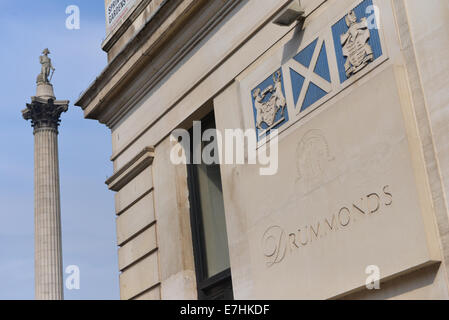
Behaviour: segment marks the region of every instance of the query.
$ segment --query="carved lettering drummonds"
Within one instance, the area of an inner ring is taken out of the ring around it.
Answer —
[[[264,255],[267,259],[267,266],[270,267],[278,263],[282,262],[285,257],[287,246],[287,240],[285,231],[279,226],[272,226],[267,229],[263,236],[262,241],[262,247],[264,251]]]
[[[297,227],[296,230],[285,230],[280,226],[271,226],[263,233],[261,246],[264,259],[267,267],[271,267],[284,261],[288,253],[292,254],[296,251],[304,247],[310,246],[332,233],[348,229],[359,220],[363,219],[371,215],[380,213],[393,205],[393,194],[389,185],[385,185],[379,192],[374,192],[366,195],[349,205],[345,205],[332,214],[319,220],[312,224]]]

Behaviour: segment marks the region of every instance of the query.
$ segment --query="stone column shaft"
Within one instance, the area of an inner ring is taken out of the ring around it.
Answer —
[[[36,128],[34,133],[35,141],[35,298],[38,300],[63,300],[62,250],[61,223],[60,195],[58,150],[58,133],[56,128],[48,127]]]
[[[35,142],[34,151],[35,174],[34,178],[35,190],[34,200],[35,210],[35,300],[63,300],[63,274],[62,251],[61,216],[58,147],[58,129],[61,114],[67,111],[69,101],[61,101],[55,100],[52,85],[48,83],[38,83],[37,91],[38,96],[32,97],[32,101],[22,112],[24,120],[30,120],[34,129],[34,138]]]

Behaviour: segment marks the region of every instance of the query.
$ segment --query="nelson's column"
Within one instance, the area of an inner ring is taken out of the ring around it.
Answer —
[[[22,112],[25,120],[30,120],[34,131],[34,157],[35,171],[34,176],[35,192],[34,196],[35,216],[35,300],[63,300],[62,245],[61,237],[60,194],[58,152],[58,129],[61,114],[68,110],[69,101],[58,101],[55,97],[52,84],[50,83],[52,75],[55,70],[48,55],[51,53],[46,48],[40,58],[42,69],[37,79],[37,95],[31,98],[31,102]]]

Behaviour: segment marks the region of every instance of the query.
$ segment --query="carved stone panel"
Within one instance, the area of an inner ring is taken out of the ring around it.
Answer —
[[[337,297],[365,287],[367,266],[378,266],[383,280],[440,261],[440,254],[431,202],[427,188],[421,154],[415,143],[415,126],[404,85],[405,73],[400,69],[390,66],[356,87],[350,87],[329,109],[299,126],[294,127],[279,143],[279,171],[275,176],[265,177],[259,175],[257,165],[238,169],[238,175],[234,175],[232,187],[226,183],[232,180],[224,178],[224,189],[232,188],[232,202],[229,211],[230,248],[233,274],[245,274],[245,284],[236,298],[284,299],[327,299]],[[247,254],[250,266],[239,262]],[[235,227],[231,221],[245,221]]]
[[[337,59],[341,84],[343,83],[382,55],[383,51],[377,23],[376,8],[373,4],[373,0],[364,0],[357,6],[349,11],[348,14],[332,26],[332,31]]]
[[[316,33],[308,34],[308,29],[303,30],[304,34],[295,32],[289,41],[277,51],[273,49],[264,61],[258,61],[250,68],[251,72],[239,80],[241,84],[242,103],[246,120],[246,127],[256,130],[260,144],[264,142],[261,138],[270,136],[270,130],[277,129],[283,131],[305,117],[388,59],[384,46],[382,33],[379,26],[378,20],[380,13],[372,0],[363,0],[343,11]]]

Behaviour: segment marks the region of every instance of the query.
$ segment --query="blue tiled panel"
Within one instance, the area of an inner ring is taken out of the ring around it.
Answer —
[[[346,59],[343,55],[343,49],[341,45],[340,36],[348,31],[348,27],[346,24],[345,17],[344,17],[332,27],[333,38],[335,47],[340,78],[341,83],[345,82],[349,78],[347,78],[344,65],[345,65]],[[374,60],[382,56],[382,48],[378,28],[372,28],[370,31],[370,35],[369,44],[373,50],[374,56]],[[354,9],[354,10],[359,22],[362,17],[368,18],[370,15],[375,14],[372,12],[368,13],[366,12],[368,7],[373,5],[372,0],[365,0]]]
[[[309,87],[306,94],[304,102],[301,108],[301,111],[303,111],[322,98],[326,95],[327,95],[327,92],[320,88],[312,82],[310,82]]]
[[[290,73],[291,77],[293,94],[295,106],[297,105],[299,97],[303,88],[305,79],[304,77],[292,69],[290,67]]]
[[[307,68],[309,68],[317,43],[318,39],[317,39],[310,44],[294,57],[295,60]]]
[[[302,71],[294,70],[294,68],[290,68],[290,71],[294,101],[296,108],[300,96],[303,90],[307,90],[305,95],[305,99],[299,109],[303,111],[325,96],[328,92],[317,86],[314,82],[312,77],[309,79],[305,79],[306,74],[301,74]],[[331,81],[329,65],[327,55],[326,44],[324,41],[319,52],[318,58],[315,65],[311,65],[311,60],[316,49],[318,41],[318,37],[310,44],[295,56],[294,59],[306,67],[313,70],[315,74],[329,82]],[[307,87],[303,86],[306,81],[311,83]]]
[[[265,89],[270,86],[274,86],[273,74],[271,75],[251,91],[252,102],[253,106],[254,122],[258,141],[259,140],[264,137],[260,137],[260,130],[257,126],[257,110],[255,106],[255,102],[254,95],[255,90],[259,88],[262,92]],[[284,117],[285,119],[273,128],[271,130],[279,128],[289,121],[289,117],[287,105],[284,112]],[[273,73],[274,74],[280,72],[281,75],[282,91],[286,98],[285,92],[284,77],[281,68]],[[276,115],[275,122],[279,121],[282,117],[282,110],[279,110]],[[270,99],[271,95],[267,95],[267,97],[261,102],[265,102]],[[261,125],[263,129],[267,129],[268,127],[265,123]],[[269,130],[265,135],[266,136],[270,134]]]
[[[321,48],[317,63],[315,67],[314,72],[321,77],[329,82],[331,82],[329,65],[328,62],[326,47],[324,41],[322,47],[323,48]]]

